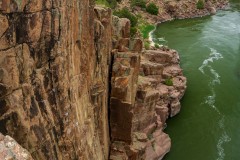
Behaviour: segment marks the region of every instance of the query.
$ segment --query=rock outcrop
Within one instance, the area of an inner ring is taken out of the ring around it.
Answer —
[[[3,136],[0,132],[0,159],[3,160],[33,160],[29,152],[25,149],[20,146],[14,139],[9,136]]]
[[[40,0],[36,1],[24,0],[2,0],[0,6],[0,133],[13,137],[22,147],[27,149],[33,158],[37,160],[48,159],[61,159],[65,160],[72,159],[96,159],[100,160],[109,159],[155,159],[163,157],[170,149],[170,138],[163,132],[167,117],[176,115],[180,109],[179,101],[183,95],[186,87],[186,80],[182,75],[182,71],[179,66],[179,57],[175,51],[166,49],[145,51],[142,49],[143,45],[141,38],[130,38],[130,20],[113,16],[109,8],[94,7],[94,0]],[[168,86],[166,81],[172,81],[172,85]]]
[[[158,50],[148,50],[140,54],[136,54],[135,52],[119,52],[114,54],[111,97],[110,110],[111,137],[112,139],[111,152],[110,159],[114,160],[117,159],[161,159],[166,153],[170,151],[171,141],[168,135],[163,132],[166,125],[166,118],[174,116],[180,111],[181,106],[179,101],[184,94],[186,87],[186,78],[182,76],[182,71],[179,65],[179,57],[176,51],[163,48]],[[169,81],[173,84],[167,84],[166,81]],[[139,73],[137,77],[135,73]]]
[[[111,38],[112,30],[111,22],[112,18],[110,9],[94,9],[94,0],[39,0],[35,1],[23,0],[4,0],[0,2],[0,23],[1,21],[0,36],[0,131],[5,135],[9,135],[15,139],[20,145],[28,150],[34,159],[108,159],[110,141],[109,137],[108,112],[109,83],[110,57],[112,42]]]

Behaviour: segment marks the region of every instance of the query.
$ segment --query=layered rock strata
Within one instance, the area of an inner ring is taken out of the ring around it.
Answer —
[[[111,103],[110,107],[111,111],[110,123],[111,125],[111,134],[112,142],[110,159],[114,160],[117,159],[161,159],[166,153],[170,151],[171,141],[168,135],[163,132],[163,131],[166,126],[166,119],[179,113],[181,107],[180,100],[184,94],[186,87],[186,80],[179,65],[179,57],[176,51],[162,48],[161,50],[148,50],[138,55],[141,59],[140,61],[134,52],[130,53],[120,52],[116,53],[114,58],[112,80]],[[171,81],[172,84],[166,84],[167,81]],[[139,73],[136,79],[136,72],[140,72]]]

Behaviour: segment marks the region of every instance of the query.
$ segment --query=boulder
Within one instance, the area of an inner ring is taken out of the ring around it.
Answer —
[[[173,1],[169,1],[167,4],[166,9],[167,7],[167,11],[171,13],[177,11],[178,4],[176,3],[178,2]]]
[[[3,160],[33,160],[33,159],[31,155],[27,150],[23,148],[11,137],[7,135],[8,136],[5,136],[0,133],[0,159]]]
[[[143,41],[142,40],[138,38],[133,38],[135,39],[131,39],[129,48],[131,51],[141,53],[143,48]]]
[[[215,7],[211,7],[210,6],[209,11],[211,14],[216,14],[216,12],[217,12]]]

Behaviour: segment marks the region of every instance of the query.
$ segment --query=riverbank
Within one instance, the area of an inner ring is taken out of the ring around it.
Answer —
[[[171,15],[166,13],[162,14],[161,13],[157,16],[149,14],[145,12],[140,9],[132,12],[136,15],[142,15],[140,16],[141,22],[145,19],[147,24],[145,24],[146,28],[150,28],[151,24],[155,24],[155,29],[151,30],[141,30],[141,31],[144,36],[144,41],[146,52],[147,53],[149,49],[151,50],[155,50],[158,52],[157,50],[170,50],[168,47],[160,46],[159,45],[154,43],[154,40],[152,34],[155,30],[157,25],[161,23],[178,19],[185,19],[201,17],[206,16],[213,14],[214,14],[219,10],[224,8],[228,5],[228,1],[222,1],[222,3],[217,3],[213,5],[208,3],[205,7],[207,8],[202,9],[196,9],[196,3],[195,3],[188,1],[180,1],[181,5],[178,6],[177,3],[173,4],[172,3],[170,8],[172,7],[172,11]],[[179,71],[181,71],[181,76],[183,76],[182,70],[179,64],[176,66],[168,67],[164,66],[163,70],[168,70],[172,72],[169,77],[162,77],[162,82],[158,83],[163,85],[161,87],[165,86],[164,82],[168,81],[168,79],[174,79],[172,76]],[[161,110],[161,114],[160,117],[162,117],[167,118],[162,121],[164,125],[165,126],[166,126],[165,121],[166,123],[166,120],[169,116],[165,111],[167,110],[171,112],[174,109],[164,106],[165,105],[160,105]],[[170,151],[171,144],[168,144],[168,147],[162,148],[161,156],[161,160],[162,159],[164,155]],[[171,115],[170,117],[177,115],[180,111],[181,107],[180,103],[177,104],[179,105],[173,105],[177,111],[175,114]],[[184,12],[181,7],[187,2],[188,4],[188,11]],[[147,157],[151,157],[156,152],[151,150],[151,153],[147,152]],[[182,97],[186,89],[186,86],[185,87],[181,93],[183,93],[182,96],[178,97],[178,103]],[[171,94],[171,90],[167,89],[166,88],[167,97]],[[169,137],[165,137],[163,141],[168,140],[169,142]],[[146,39],[146,32],[144,31],[147,31],[149,36],[148,35]],[[184,80],[185,86],[186,84],[186,80],[184,76]],[[174,52],[175,52],[177,56],[179,54],[177,52],[172,50]],[[174,88],[176,89],[175,83],[173,87]],[[164,130],[165,127],[161,128]],[[145,52],[142,54],[145,55]],[[164,101],[166,102],[166,100],[162,100]],[[151,154],[151,156],[148,155]]]
[[[163,45],[157,44],[154,41],[153,33],[156,31],[157,26],[164,22],[173,21],[173,20],[182,19],[189,19],[201,17],[208,16],[212,14],[212,15],[216,14],[217,11],[226,8],[228,5],[228,3],[224,3],[224,4],[218,6],[216,9],[214,8],[211,9],[210,12],[205,12],[207,11],[201,12],[195,12],[198,14],[193,14],[185,15],[181,17],[177,17],[169,19],[163,19],[159,22],[155,23],[155,28],[153,30],[149,31],[148,37],[147,41],[146,38],[144,41],[150,44],[150,47],[148,49],[156,50],[160,48],[167,48],[167,49],[169,48]],[[180,111],[181,106],[179,102],[179,106],[178,109],[179,109],[177,113],[181,112]],[[170,148],[167,152],[167,149],[164,155],[170,151]],[[182,70],[179,64],[178,69]],[[222,149],[222,144],[218,144]],[[185,87],[183,94],[184,92],[185,94],[186,89]],[[224,141],[223,141],[224,144],[226,142]],[[181,98],[178,100],[181,100],[182,96]],[[176,115],[175,113],[174,117]],[[226,141],[227,143],[228,141],[228,140]],[[177,51],[176,52],[178,55]],[[221,155],[220,158],[222,157]],[[163,158],[162,156],[161,159]],[[170,117],[172,117],[171,115]],[[220,152],[219,150],[218,152]]]
[[[204,9],[197,9],[196,7],[196,3],[192,2],[189,2],[187,6],[189,7],[188,12],[184,12],[181,10],[179,9],[187,2],[183,3],[184,2],[180,1],[179,7],[177,3],[170,3],[169,2],[168,7],[172,14],[167,16],[165,14],[161,14],[157,17],[159,18],[159,17],[161,18],[154,23],[152,22],[156,21],[156,16],[150,15],[151,18],[146,18],[150,23],[154,24],[155,28],[154,29],[149,31],[148,35],[148,39],[145,39],[145,43],[149,43],[151,48],[152,49],[156,48],[155,42],[154,42],[152,34],[156,29],[157,25],[159,25],[162,23],[179,19],[186,19],[197,18],[212,15],[216,14],[217,11],[225,8],[229,5],[229,1],[228,0],[224,0],[219,3],[216,2],[215,4],[210,2],[209,0],[206,4]]]
[[[181,102],[182,108],[179,116],[168,120],[168,127],[164,130],[171,137],[172,141],[171,151],[166,156],[163,160],[189,159],[202,160],[217,160],[240,159],[237,149],[240,146],[239,141],[239,131],[236,127],[239,117],[239,78],[238,74],[239,68],[239,20],[239,1],[231,1],[229,7],[225,10],[221,10],[214,15],[201,18],[180,20],[163,23],[157,27],[154,37],[157,41],[159,38],[164,37],[165,41],[161,43],[175,49],[179,52],[181,60],[181,65],[188,80],[188,88],[183,100]],[[188,154],[185,153],[187,149]]]
[[[215,14],[217,10],[225,8],[228,4],[228,0],[217,0],[219,1],[211,0],[206,1],[208,2],[203,2],[202,7],[201,5],[200,7],[198,3],[202,0],[191,0],[169,1],[165,1],[149,0],[146,4],[154,3],[158,8],[158,14],[156,15],[148,13],[144,7],[137,6],[137,5],[133,6],[129,0],[122,0],[121,2],[116,9],[117,10],[125,8],[127,8],[135,15],[141,15],[141,17],[149,23],[154,24],[176,19],[183,19],[190,18],[201,17],[213,14]]]

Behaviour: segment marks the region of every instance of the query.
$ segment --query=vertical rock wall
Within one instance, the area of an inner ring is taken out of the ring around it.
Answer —
[[[19,143],[31,153],[34,159],[108,159],[109,140],[108,117],[108,79],[111,44],[111,11],[107,9],[105,10],[94,10],[94,0],[2,0],[0,3],[0,21],[1,25],[0,32],[0,132],[11,136]]]
[[[180,110],[180,100],[185,90],[186,80],[182,75],[182,71],[179,66],[179,58],[176,52],[171,50],[160,50],[142,51],[143,46],[141,38],[130,38],[130,23],[129,19],[114,17],[110,9],[98,7],[94,7],[94,0],[1,0],[0,6],[0,132],[14,138],[20,145],[28,150],[34,159],[38,160],[47,159],[59,160],[82,159],[96,160],[111,159],[156,159],[161,158],[170,150],[170,138],[163,131],[166,119],[177,114]],[[174,83],[169,87],[165,83],[166,79],[171,79]]]

